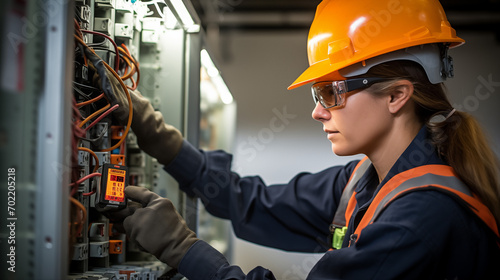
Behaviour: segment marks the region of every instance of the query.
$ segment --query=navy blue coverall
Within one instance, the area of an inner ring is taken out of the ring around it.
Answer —
[[[358,204],[349,223],[343,249],[328,252],[329,228],[341,196],[342,191],[358,161],[354,161],[344,166],[331,167],[315,174],[300,173],[286,184],[266,186],[260,177],[242,177],[230,171],[232,156],[222,151],[202,152],[185,142],[179,154],[173,162],[165,168],[179,183],[181,189],[190,195],[198,196],[212,215],[231,220],[236,236],[251,242],[288,251],[303,252],[326,252],[308,275],[308,279],[500,279],[500,251],[493,234],[467,207],[448,195],[432,190],[413,192],[403,196],[388,206],[373,224],[367,226],[353,246],[347,248],[347,242],[355,223],[359,222],[374,196],[385,183],[396,174],[414,167],[429,164],[445,164],[437,155],[436,150],[427,138],[427,130],[424,126],[381,183],[372,165],[356,186]],[[203,241],[198,241],[188,251],[179,266],[179,271],[189,279],[275,279],[270,271],[258,266],[246,275],[238,267],[229,265],[222,255]]]

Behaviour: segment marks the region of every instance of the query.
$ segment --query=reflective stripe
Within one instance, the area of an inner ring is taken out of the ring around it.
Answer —
[[[355,195],[354,190],[358,182],[367,170],[371,163],[368,157],[364,157],[356,166],[351,175],[349,180],[344,189],[338,206],[333,220],[332,224],[338,227],[346,226],[348,219],[346,213],[349,217],[352,215],[352,211],[348,214],[349,211],[345,212],[348,208],[348,203],[353,196]]]
[[[487,207],[483,204],[474,196],[471,193],[467,186],[461,181],[457,177],[452,167],[444,165],[425,165],[408,170],[398,174],[392,178],[382,187],[373,200],[356,229],[354,234],[360,235],[361,232],[368,224],[373,223],[387,205],[403,194],[413,191],[433,189],[437,189],[450,195],[456,199],[460,199],[467,203],[469,209],[475,213],[498,237],[499,235],[498,228],[494,217]]]
[[[384,208],[401,192],[407,191],[412,188],[417,187],[423,187],[433,185],[438,185],[445,186],[460,192],[471,197],[471,193],[467,186],[459,179],[453,176],[449,177],[446,177],[429,173],[418,177],[412,178],[404,182],[398,186],[382,199],[375,210],[374,214],[370,221],[370,223],[374,221],[379,215]]]

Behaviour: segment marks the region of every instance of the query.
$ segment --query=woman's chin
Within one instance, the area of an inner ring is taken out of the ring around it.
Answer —
[[[359,153],[356,152],[351,150],[346,147],[341,147],[340,145],[334,144],[332,142],[332,150],[335,155],[340,156],[349,156],[354,155]]]

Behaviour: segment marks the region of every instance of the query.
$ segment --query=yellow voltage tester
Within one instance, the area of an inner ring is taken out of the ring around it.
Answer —
[[[100,192],[98,196],[98,206],[105,209],[114,210],[120,209],[126,207],[126,200],[124,190],[128,183],[128,168],[124,166],[111,164],[104,164],[102,173],[101,182]]]

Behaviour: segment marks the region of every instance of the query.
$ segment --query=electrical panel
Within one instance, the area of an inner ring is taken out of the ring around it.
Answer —
[[[200,65],[201,33],[198,24],[183,22],[171,1],[145,0],[32,0],[22,1],[9,0],[1,2],[0,30],[6,39],[0,45],[2,65],[0,69],[2,117],[0,131],[1,164],[4,175],[10,170],[16,180],[15,194],[18,200],[15,206],[16,234],[12,273],[2,267],[2,279],[165,279],[175,276],[175,271],[141,250],[114,224],[99,211],[99,207],[124,207],[123,189],[127,184],[144,187],[170,199],[192,229],[196,231],[197,221],[197,201],[180,192],[174,179],[169,176],[158,162],[141,150],[128,120],[120,121],[117,115],[120,108],[103,91],[101,84],[103,77],[92,61],[91,53],[103,60],[112,76],[108,77],[126,92],[136,90],[149,99],[155,110],[160,111],[166,121],[181,131],[186,139],[197,146],[199,137],[200,85]],[[9,235],[9,229],[4,227],[1,231],[2,238]],[[3,221],[8,220],[7,211],[2,211],[0,215]],[[2,201],[7,201],[7,191],[1,193]],[[1,242],[2,252],[6,252],[7,243]],[[191,9],[189,1],[175,1],[183,3]]]
[[[140,279],[154,279],[168,272],[170,268],[143,252],[110,222],[97,208],[124,207],[126,202],[123,195],[124,185],[134,185],[144,187],[172,200],[178,209],[182,209],[186,200],[179,193],[175,183],[155,160],[140,150],[135,136],[128,123],[120,122],[113,112],[115,106],[108,101],[99,84],[102,78],[96,66],[89,62],[88,52],[93,52],[114,71],[115,84],[119,86],[118,77],[122,82],[123,92],[138,90],[149,99],[156,110],[160,111],[168,122],[183,131],[186,118],[184,102],[186,94],[183,84],[185,68],[186,32],[164,1],[94,0],[77,0],[75,7],[75,49],[73,91],[74,100],[73,109],[73,136],[79,164],[74,168],[71,194],[76,198],[71,205],[70,250],[71,259],[69,275],[71,279],[103,279],[107,278],[127,279],[132,272]]]
[[[0,0],[0,30],[4,39],[0,44],[0,164],[6,188],[0,194],[0,199],[11,207],[0,212],[0,219],[9,223],[0,229],[2,260],[2,279],[131,279],[135,280],[181,278],[176,272],[149,254],[145,253],[98,209],[124,207],[123,189],[127,184],[145,187],[171,200],[190,228],[223,253],[228,252],[227,242],[229,225],[213,219],[198,207],[198,200],[180,192],[176,183],[156,160],[142,151],[127,118],[118,118],[128,104],[116,104],[102,87],[103,73],[98,69],[108,69],[109,79],[124,92],[137,90],[150,101],[154,109],[161,112],[166,122],[176,127],[192,145],[208,149],[219,148],[230,150],[234,126],[236,108],[218,71],[202,49],[203,33],[189,0],[22,0]],[[96,68],[95,57],[103,61]]]

